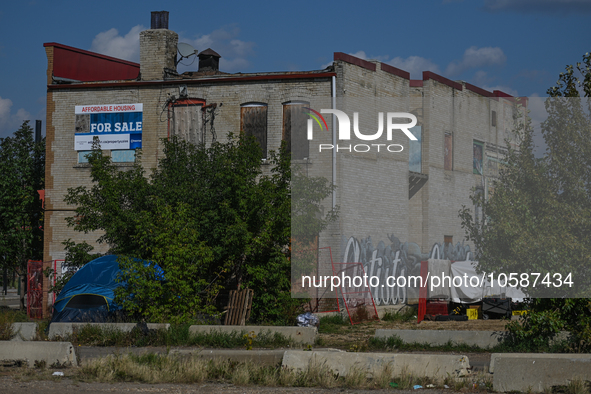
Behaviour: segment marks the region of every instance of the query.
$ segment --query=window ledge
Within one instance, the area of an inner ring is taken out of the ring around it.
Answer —
[[[309,164],[313,164],[313,160],[307,159],[309,160],[297,159],[292,159],[291,162],[293,164],[299,164],[304,165]]]
[[[132,167],[137,163],[131,162],[124,162],[116,163],[118,162],[114,163],[110,163],[113,165],[117,167]],[[75,165],[74,164],[73,168],[91,168],[91,165],[88,163],[79,163]]]

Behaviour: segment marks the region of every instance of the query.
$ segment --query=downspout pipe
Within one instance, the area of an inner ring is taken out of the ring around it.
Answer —
[[[332,152],[332,183],[333,187],[332,196],[332,209],[336,208],[336,189],[335,191],[336,183],[336,150],[334,147],[338,146],[337,145],[336,128],[337,119],[335,114],[333,112],[332,117],[332,143],[333,147]],[[332,109],[335,110],[336,108],[336,77],[332,75]]]

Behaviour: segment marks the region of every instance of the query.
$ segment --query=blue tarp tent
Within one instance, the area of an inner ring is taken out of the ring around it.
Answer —
[[[109,320],[115,312],[122,308],[114,303],[115,289],[125,284],[116,282],[120,270],[116,255],[108,255],[92,260],[75,273],[61,291],[54,304],[54,312],[51,322],[103,322]],[[156,265],[156,271],[158,276],[162,277],[162,269]]]

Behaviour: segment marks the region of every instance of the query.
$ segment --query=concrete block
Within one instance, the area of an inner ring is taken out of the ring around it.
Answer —
[[[407,354],[381,353],[360,353],[321,351],[306,351],[288,350],[284,356],[282,366],[300,371],[305,370],[311,365],[326,365],[335,373],[345,377],[352,367],[366,370],[369,375],[380,373],[386,365],[390,364],[394,377],[405,373],[419,377],[444,378],[448,376],[464,376],[468,374],[469,362],[468,357],[460,355]]]
[[[587,354],[555,354],[527,353],[492,353],[490,360],[489,372],[494,374],[495,365],[497,358],[503,358],[510,357],[514,359],[528,359],[532,357],[532,355],[539,356],[541,355],[546,356],[551,356],[556,359],[564,359],[577,358],[586,359],[590,357],[591,355]]]
[[[37,333],[38,324],[34,322],[18,322],[13,324],[13,332],[16,334],[10,339],[13,341],[32,341],[36,339]]]
[[[72,344],[68,342],[27,341],[0,341],[0,359],[4,363],[19,362],[25,362],[30,367],[34,367],[36,362],[44,361],[48,367],[56,364],[67,366],[77,366],[77,360],[74,348]]]
[[[456,344],[463,344],[473,346],[478,346],[482,348],[489,348],[498,345],[501,341],[506,332],[502,331],[458,331],[436,330],[406,330],[384,329],[378,329],[375,334],[375,338],[388,338],[395,335],[401,338],[404,343],[427,343],[436,346],[445,345],[450,341]]]
[[[70,335],[72,335],[74,329],[78,329],[78,330],[87,325],[98,326],[105,330],[113,330],[125,332],[131,332],[131,330],[139,325],[135,323],[51,323],[49,329],[48,339],[53,340],[61,338],[66,338]],[[170,324],[156,323],[148,323],[147,325],[148,329],[164,329],[168,330]]]
[[[554,386],[565,385],[574,380],[591,380],[591,354],[516,354],[491,354],[491,370],[493,370],[493,389],[498,392],[520,391],[525,392],[544,392]]]
[[[190,333],[194,334],[197,333],[205,334],[213,332],[218,332],[231,334],[232,332],[243,333],[249,333],[253,331],[257,335],[268,332],[272,334],[277,333],[281,334],[297,343],[313,345],[317,334],[317,329],[314,327],[280,326],[235,326],[213,325],[194,325],[189,328]]]
[[[171,350],[170,354],[191,354],[199,358],[210,360],[216,359],[227,360],[234,362],[254,363],[258,365],[275,366],[281,364],[284,356],[285,350],[242,350],[218,349],[191,351],[187,351],[180,349],[182,350]]]

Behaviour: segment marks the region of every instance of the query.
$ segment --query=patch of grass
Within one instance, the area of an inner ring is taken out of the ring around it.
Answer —
[[[48,329],[50,321],[51,320],[47,319],[38,322],[36,336],[36,340],[42,341],[43,340],[48,340]]]
[[[208,333],[197,333],[190,337],[189,345],[198,346],[220,348],[238,348],[246,346],[246,340],[243,336],[243,332],[234,331],[231,333],[223,333],[219,331],[212,331]]]
[[[13,328],[14,319],[14,315],[8,311],[2,311],[0,314],[0,340],[10,340],[16,333]]]
[[[125,382],[130,381],[148,383],[201,383],[207,376],[206,362],[195,358],[184,358],[177,356],[161,355],[149,356],[115,355],[85,363],[80,369],[78,376],[84,380],[108,382]]]
[[[553,394],[587,394],[591,393],[591,382],[578,379],[574,379],[576,380],[569,381],[567,385],[559,386],[552,386],[550,392]]]
[[[402,347],[404,343],[400,337],[396,335],[386,338],[380,338],[370,337],[368,341],[368,346],[370,350],[389,350],[398,349]]]
[[[425,388],[431,384],[436,388],[442,389],[445,383],[455,392],[490,392],[490,374],[473,374],[465,378],[450,377],[438,379],[414,376],[406,371],[396,374],[392,364],[388,363],[372,375],[361,365],[351,368],[345,376],[341,376],[333,371],[324,363],[312,363],[301,370],[292,370],[279,365],[267,366],[251,362],[239,362],[219,359],[205,360],[198,355],[164,354],[145,353],[140,355],[126,354],[116,354],[101,358],[84,360],[79,368],[70,368],[62,369],[68,377],[78,381],[93,382],[138,382],[151,384],[170,383],[186,384],[207,382],[218,383],[229,383],[239,386],[255,385],[269,387],[314,387],[346,389],[400,389],[411,390],[415,384],[421,385]],[[25,380],[59,380],[64,378],[51,377],[52,369],[22,368],[14,378]],[[585,394],[573,388],[565,394]]]
[[[407,322],[416,320],[417,317],[416,314],[417,313],[415,309],[411,307],[405,307],[394,313],[390,312],[386,312],[384,316],[382,317],[381,321],[392,322]]]
[[[115,346],[124,347],[132,345],[132,337],[133,333],[126,333],[120,330],[114,329],[110,327],[104,327],[87,324],[78,329],[75,328],[72,335],[68,338],[74,345],[97,346]]]
[[[188,343],[195,346],[222,348],[245,348],[248,344],[249,339],[247,331],[234,331],[230,333],[224,333],[217,331],[212,331],[208,333],[197,333],[189,337]],[[257,348],[267,348],[290,347],[294,347],[295,343],[283,335],[277,332],[273,333],[269,330],[261,332],[251,339],[251,346]]]
[[[370,337],[368,340],[368,350],[374,350],[389,351],[393,350],[404,351],[420,351],[457,352],[477,353],[482,352],[511,353],[521,353],[525,352],[540,353],[566,353],[564,343],[558,341],[553,345],[549,347],[543,347],[533,348],[530,346],[521,346],[513,339],[509,335],[496,346],[483,348],[476,345],[470,345],[449,341],[443,345],[434,345],[427,343],[420,343],[416,342],[410,343],[405,343],[397,334],[387,338],[380,338]]]
[[[398,335],[394,335],[387,338],[377,338],[373,337],[369,339],[368,346],[370,350],[393,350],[395,349],[401,351],[437,351],[448,352],[453,351],[478,353],[479,352],[500,352],[501,347],[487,348],[463,344],[457,344],[449,341],[444,345],[432,345],[428,343],[420,343],[416,342],[412,343],[405,343]]]
[[[6,307],[0,307],[0,340],[9,340],[17,334],[12,327],[13,323],[22,322],[29,322],[30,320],[27,315],[25,311],[17,310]]]
[[[124,332],[112,327],[104,327],[89,324],[75,330],[73,334],[63,339],[71,342],[75,345],[94,346],[111,346],[124,347],[135,346],[139,347],[152,346],[195,346],[219,348],[243,348],[247,346],[248,339],[244,334],[248,334],[245,330],[228,333],[223,333],[219,331],[214,331],[207,333],[190,333],[188,325],[171,325],[169,329],[162,329],[154,330],[135,326],[131,332]],[[268,330],[260,333],[253,338],[250,346],[258,348],[298,347],[292,340],[279,333]]]
[[[341,327],[350,325],[350,322],[348,318],[346,318],[339,314],[331,316],[325,316],[320,318],[320,323],[318,329],[318,333],[326,333],[330,334],[339,332],[341,329]]]
[[[367,371],[357,366],[352,366],[354,367],[350,368],[347,374],[344,378],[343,385],[347,388],[356,389],[360,389],[367,385]]]

